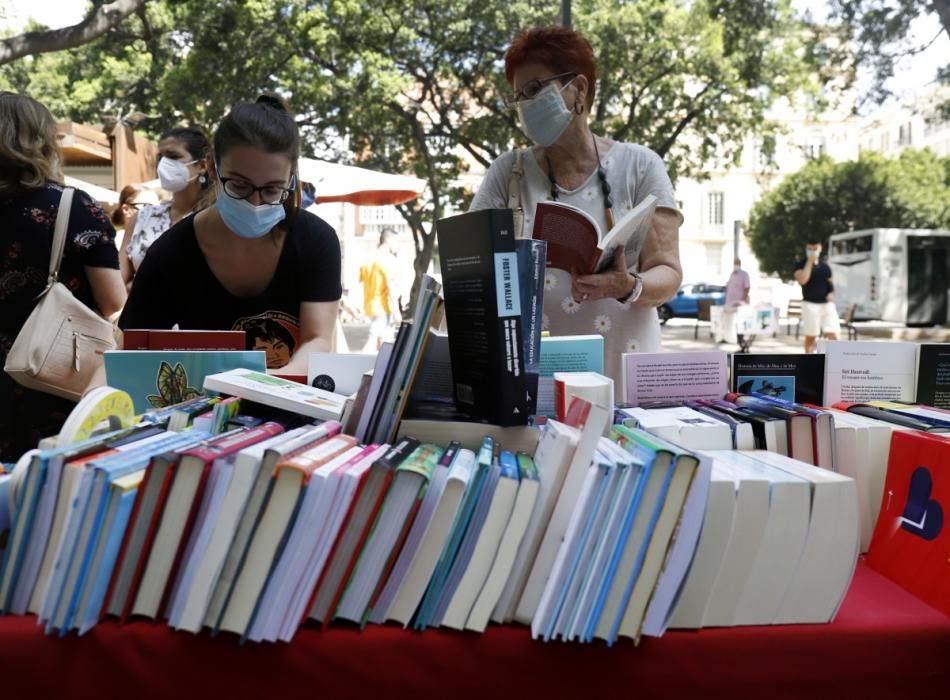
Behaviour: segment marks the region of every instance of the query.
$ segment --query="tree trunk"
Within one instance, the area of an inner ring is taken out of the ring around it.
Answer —
[[[73,48],[89,42],[121,23],[125,18],[143,6],[147,0],[114,0],[114,2],[94,5],[89,15],[76,25],[54,30],[30,32],[0,40],[0,66],[26,56],[58,51]]]

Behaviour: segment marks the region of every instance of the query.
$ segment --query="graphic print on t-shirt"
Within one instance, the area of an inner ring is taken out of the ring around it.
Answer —
[[[266,352],[266,364],[268,369],[278,369],[288,364],[299,342],[299,318],[287,313],[276,311],[267,311],[254,316],[241,318],[235,321],[231,330],[244,331],[246,335],[246,350],[262,350]]]

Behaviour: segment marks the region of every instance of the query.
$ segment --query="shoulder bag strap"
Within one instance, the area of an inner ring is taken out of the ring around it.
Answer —
[[[63,256],[74,191],[74,188],[67,187],[63,190],[54,227],[54,234],[51,249],[47,289],[58,281],[58,274]]]
[[[513,212],[514,226],[516,237],[522,237],[524,233],[524,212],[521,191],[521,184],[524,173],[523,160],[524,149],[517,149],[515,152],[515,158],[508,184],[508,206]]]

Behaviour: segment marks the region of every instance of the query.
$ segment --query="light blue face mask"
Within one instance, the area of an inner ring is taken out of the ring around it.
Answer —
[[[287,216],[283,204],[274,205],[264,204],[256,206],[243,199],[236,199],[228,195],[219,188],[215,204],[226,226],[238,236],[247,239],[256,239],[265,236],[279,223]]]
[[[554,83],[548,83],[534,98],[518,102],[517,109],[524,133],[534,142],[538,145],[544,147],[550,146],[558,140],[573,120],[575,112],[567,108],[561,92],[568,85],[560,86]]]

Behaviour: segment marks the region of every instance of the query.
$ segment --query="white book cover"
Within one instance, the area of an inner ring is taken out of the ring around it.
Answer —
[[[279,445],[288,444],[308,432],[308,428],[298,428],[248,447],[237,453],[222,503],[218,511],[218,517],[211,523],[212,531],[204,551],[195,555],[197,566],[186,592],[184,605],[175,625],[176,629],[184,629],[194,633],[200,631],[213,590],[221,571],[245,504],[257,477],[265,451]]]
[[[400,588],[387,617],[407,627],[413,615],[422,599],[428,584],[435,570],[441,553],[451,533],[453,523],[477,463],[475,452],[462,448],[451,465],[449,476],[437,509],[426,532],[407,576]]]
[[[514,619],[524,624],[531,624],[558,551],[563,540],[589,467],[599,440],[610,421],[610,413],[606,407],[593,404],[589,414],[557,498],[556,502],[516,610]]]
[[[496,622],[510,622],[513,618],[516,606],[521,596],[540,546],[545,529],[550,519],[581,433],[576,428],[551,420],[546,423],[534,457],[539,480],[539,493],[511,571],[501,596],[492,615],[492,620]]]
[[[239,369],[206,376],[203,389],[240,397],[266,405],[325,420],[338,420],[343,414],[347,397],[263,373],[244,369]]]
[[[776,467],[808,480],[811,484],[811,515],[808,534],[799,564],[788,586],[774,624],[817,623],[828,622],[832,620],[849,585],[856,565],[860,541],[859,517],[855,482],[851,478],[768,452],[754,451],[749,454]]]
[[[737,501],[737,484],[735,476],[731,469],[724,469],[722,462],[713,458],[706,511],[696,552],[681,593],[676,601],[669,627],[674,628],[697,629],[702,627],[705,608],[721,566],[731,537]]]
[[[536,469],[532,466],[532,470],[526,473],[525,469],[521,469],[521,480],[511,517],[506,527],[490,571],[466,622],[466,628],[481,632],[485,630],[491,614],[499,599],[513,567],[518,549],[522,541],[535,506],[539,488],[539,482]],[[524,461],[519,457],[519,463]]]
[[[827,341],[825,345],[826,360],[825,364],[824,405],[829,406],[842,401],[859,403],[871,400],[879,400],[913,402],[916,395],[916,368],[918,345],[910,342],[844,341]]]
[[[687,449],[731,449],[733,441],[732,433],[728,425],[688,407],[678,406],[666,408],[647,408],[637,407],[621,410],[636,421],[636,426]]]
[[[348,396],[355,393],[358,389],[364,373],[373,369],[376,362],[376,355],[360,353],[311,352],[308,356],[308,366],[307,379],[308,385],[343,396]]]
[[[768,518],[769,480],[764,477],[754,478],[737,469],[730,463],[717,461],[717,467],[734,479],[737,489],[735,510],[730,538],[722,557],[715,581],[707,599],[701,627],[720,627],[731,626],[743,587],[753,567],[760,548]]]
[[[809,527],[811,490],[808,481],[739,452],[714,451],[707,453],[718,459],[728,461],[738,473],[748,475],[752,478],[767,478],[770,484],[769,511],[758,554],[743,588],[733,619],[733,625],[770,625],[777,613],[788,585],[800,561]]]
[[[487,514],[465,571],[441,620],[441,625],[461,630],[465,628],[466,621],[480,591],[488,576],[502,537],[511,517],[520,483],[519,471],[513,454],[503,452],[500,459],[501,470]]]

